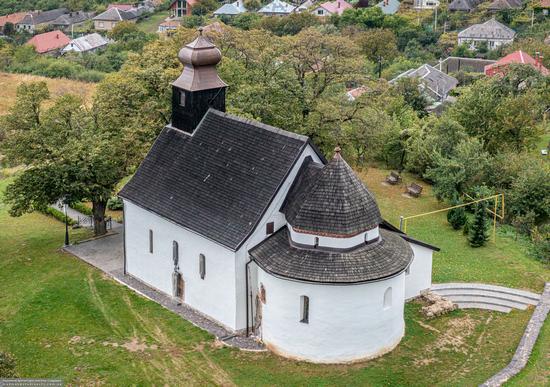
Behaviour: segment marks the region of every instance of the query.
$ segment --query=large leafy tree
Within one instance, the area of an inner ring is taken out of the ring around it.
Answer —
[[[16,102],[10,112],[1,122],[5,135],[2,147],[9,161],[27,166],[6,189],[6,201],[11,205],[10,214],[16,216],[43,208],[59,200],[63,200],[69,203],[83,200],[91,201],[93,205],[94,229],[97,236],[106,233],[105,220],[106,204],[116,185],[127,172],[127,166],[124,152],[121,152],[122,132],[100,125],[93,110],[86,107],[80,98],[72,95],[65,95],[54,100],[49,108],[45,109],[44,105],[49,96],[47,85],[43,82],[19,86]]]

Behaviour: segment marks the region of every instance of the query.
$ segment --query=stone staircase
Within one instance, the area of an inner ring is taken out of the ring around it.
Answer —
[[[447,283],[443,284],[434,284],[430,290],[435,293],[444,297],[452,301],[461,309],[470,308],[484,309],[508,313],[513,309],[525,310],[530,305],[537,305],[541,295],[534,293],[500,286],[474,283]]]

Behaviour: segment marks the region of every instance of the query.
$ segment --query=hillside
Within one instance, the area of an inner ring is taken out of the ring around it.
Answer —
[[[64,94],[71,93],[79,95],[88,100],[90,99],[95,89],[95,84],[63,79],[55,79],[37,76],[22,74],[11,74],[0,72],[0,90],[2,90],[2,98],[0,98],[0,115],[6,114],[10,106],[12,106],[15,100],[17,87],[23,82],[46,81],[52,97],[56,97]]]
[[[79,0],[75,1],[57,0],[0,0],[0,15],[2,15],[21,11],[36,10],[48,10],[63,7],[71,8],[75,10],[79,10],[83,9],[88,10],[92,10],[99,5],[106,5],[111,1],[105,0],[93,0],[89,1]]]

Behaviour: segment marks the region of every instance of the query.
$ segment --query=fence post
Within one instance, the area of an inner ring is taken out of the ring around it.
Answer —
[[[400,216],[400,223],[399,227],[400,231],[403,231],[403,227],[404,217],[402,216]]]

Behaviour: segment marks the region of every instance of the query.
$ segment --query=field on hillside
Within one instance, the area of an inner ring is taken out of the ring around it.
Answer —
[[[475,310],[454,312],[449,315],[429,320],[420,315],[420,304],[412,302],[406,305],[406,335],[396,350],[376,360],[350,365],[316,365],[282,359],[272,354],[243,352],[218,345],[211,336],[160,306],[137,295],[76,258],[59,251],[65,229],[60,222],[39,214],[30,214],[17,218],[8,217],[6,206],[1,203],[1,194],[9,182],[9,178],[0,181],[0,339],[0,350],[13,353],[17,361],[17,371],[21,377],[62,378],[67,384],[154,385],[357,385],[370,386],[393,385],[478,385],[510,361],[532,311],[513,311],[509,314]],[[456,233],[437,217],[429,221],[410,223],[411,234],[443,248],[434,258],[434,279],[438,282],[455,280],[495,282],[540,291],[542,281],[550,279],[549,270],[526,256],[521,246],[508,237],[500,235],[498,244],[475,250],[468,247]],[[428,190],[420,200],[401,197],[402,188],[381,185],[385,172],[371,168],[365,176],[380,205],[383,215],[394,224],[401,212],[407,215],[439,207]],[[519,386],[542,385],[549,375],[550,324],[546,323],[529,367],[514,383]],[[72,240],[88,237],[86,230],[73,231]]]
[[[0,88],[2,97],[0,99],[0,115],[7,113],[9,108],[14,104],[16,95],[17,87],[24,82],[46,81],[51,94],[53,98],[68,93],[76,94],[82,96],[86,101],[90,101],[95,89],[95,84],[76,81],[72,80],[55,78],[56,79],[24,74],[13,74],[0,72]]]

